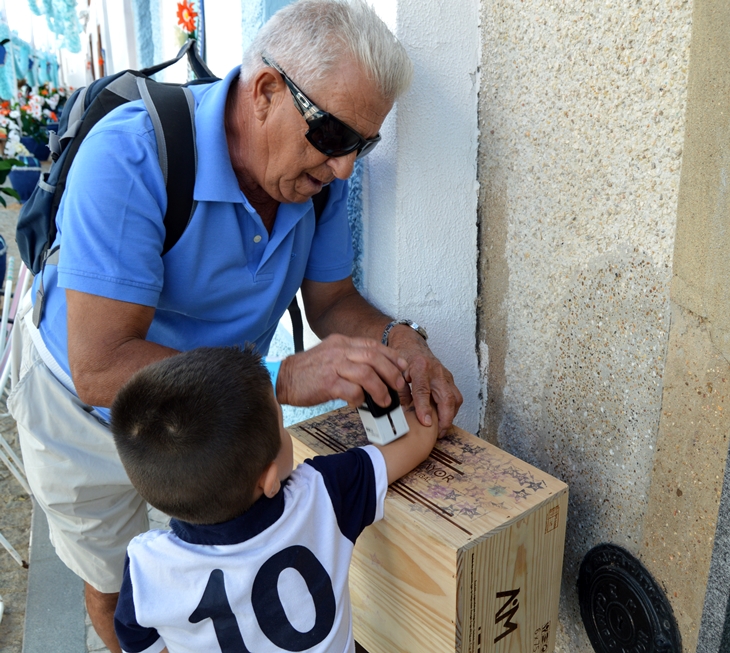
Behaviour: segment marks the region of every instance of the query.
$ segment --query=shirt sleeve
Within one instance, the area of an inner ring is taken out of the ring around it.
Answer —
[[[385,462],[381,452],[375,447],[369,445],[362,448],[355,448],[343,453],[316,457],[305,462],[315,468],[323,477],[342,534],[354,543],[365,527],[383,518],[384,502],[388,486]]]
[[[347,202],[349,190],[349,186],[347,181],[336,179],[330,185],[330,195],[326,206],[320,218],[317,222],[304,277],[315,282],[329,282],[342,280],[352,275],[353,255],[352,238],[348,218]]]
[[[59,212],[60,258],[58,269],[58,286],[91,294],[148,306],[157,306],[164,279],[164,266],[161,255],[165,237],[164,216],[167,205],[167,195],[158,159],[152,126],[148,115],[139,102],[133,102],[116,109],[95,126],[82,143],[72,165]]]
[[[137,622],[131,578],[129,570],[129,556],[125,560],[123,580],[114,619],[115,631],[121,647],[124,653],[159,653],[165,647],[165,643],[160,637],[156,629],[142,626]]]

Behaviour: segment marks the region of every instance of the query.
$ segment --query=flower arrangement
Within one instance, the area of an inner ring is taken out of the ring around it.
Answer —
[[[178,23],[186,39],[196,39],[196,18],[198,17],[198,13],[194,11],[193,4],[187,0],[177,3],[177,15]]]
[[[15,102],[12,106],[10,102],[6,100],[0,103],[0,128],[4,133],[5,138],[4,157],[9,158],[14,158],[18,156],[31,156],[26,147],[21,142],[22,131],[21,122],[21,115],[19,106]]]
[[[15,99],[0,102],[0,148],[4,139],[4,157],[32,156],[28,149],[35,149],[33,142],[39,146],[47,145],[48,141],[48,128],[58,122],[57,111],[61,108],[67,99],[67,91],[62,88],[58,89],[52,88],[48,85],[41,86],[37,92],[33,92],[27,85],[21,84]],[[24,144],[20,139],[26,139]],[[27,138],[32,139],[30,143]]]
[[[32,162],[34,156],[41,157],[29,150],[39,151],[32,144],[45,145],[48,141],[48,128],[58,120],[56,112],[62,107],[67,98],[66,90],[51,88],[48,84],[41,86],[35,93],[26,83],[20,83],[16,98],[0,102],[0,185],[4,184],[13,169],[23,167]],[[0,204],[6,205],[3,194],[20,199],[19,195],[13,188],[0,186]]]
[[[14,108],[18,111],[22,136],[32,137],[38,144],[46,144],[48,140],[47,128],[49,124],[58,123],[56,110],[65,91],[61,89],[52,89],[47,85],[39,87],[38,93],[33,93],[29,86],[23,85],[18,94],[18,100]]]
[[[21,142],[20,111],[16,108],[11,107],[11,102],[6,100],[0,103],[0,130],[5,138],[4,148],[0,148],[0,205],[7,206],[3,195],[7,195],[19,200],[19,194],[11,187],[4,185],[13,167],[22,167],[26,165],[19,157],[31,157],[30,153]]]

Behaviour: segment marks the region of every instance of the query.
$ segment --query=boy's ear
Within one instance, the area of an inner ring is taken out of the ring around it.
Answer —
[[[278,467],[276,461],[272,461],[265,469],[260,476],[257,486],[267,498],[273,498],[278,492],[281,486]]]

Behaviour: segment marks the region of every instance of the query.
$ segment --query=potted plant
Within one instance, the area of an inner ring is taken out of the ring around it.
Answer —
[[[23,162],[17,159],[11,158],[2,158],[0,161],[0,203],[3,207],[7,205],[3,194],[12,197],[20,202],[20,196],[14,188],[5,186],[8,177],[14,167],[23,167]]]
[[[18,110],[11,108],[3,102],[0,106],[0,129],[5,133],[5,143],[0,161],[0,184],[4,184],[9,177],[12,188],[0,187],[0,202],[5,205],[5,199],[2,194],[11,196],[21,202],[25,201],[29,198],[41,175],[40,162],[28,150],[21,141],[20,114]]]
[[[48,84],[40,87],[38,93],[34,93],[27,85],[21,84],[19,89],[17,102],[13,103],[12,109],[17,110],[21,132],[21,141],[31,154],[41,161],[47,160],[50,154],[48,147],[48,128],[58,123],[55,110],[61,99],[60,93],[55,89],[51,89]]]

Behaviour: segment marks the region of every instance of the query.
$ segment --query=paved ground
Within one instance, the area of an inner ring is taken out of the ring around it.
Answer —
[[[0,591],[4,605],[4,612],[0,626],[0,653],[20,653],[22,644],[28,580],[28,571],[17,564],[18,563],[0,546]],[[20,554],[25,561],[29,559],[29,547],[31,512],[31,500],[4,464],[0,464],[0,531]],[[20,205],[11,201],[6,209],[0,206],[0,233],[8,243],[8,256],[15,256],[15,261],[19,261],[14,239],[15,226]],[[3,415],[0,419],[0,433],[18,454],[15,425],[11,417]],[[0,398],[0,414],[7,413],[4,398]]]

